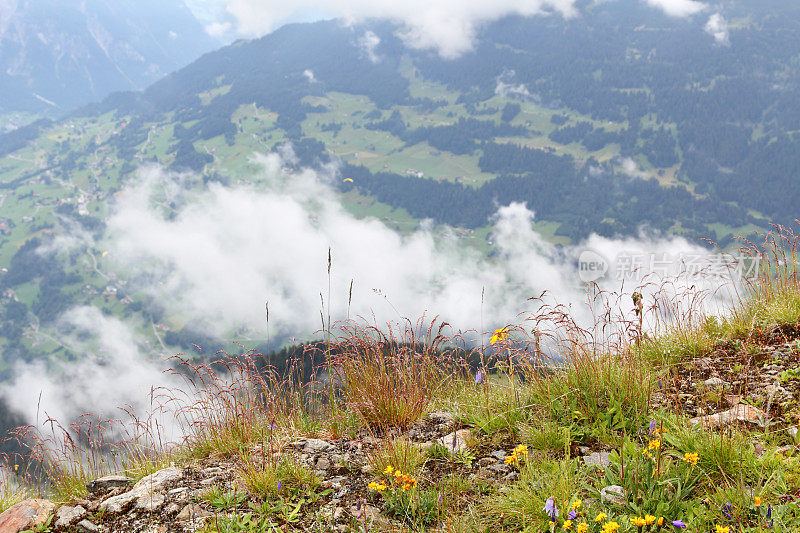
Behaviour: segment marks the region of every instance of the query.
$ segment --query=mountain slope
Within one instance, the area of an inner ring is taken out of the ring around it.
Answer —
[[[140,89],[215,47],[217,43],[205,33],[200,24],[180,0],[166,2],[93,0],[82,2],[75,0],[7,0],[0,4],[0,84],[3,88],[3,99],[0,103],[0,112],[17,111],[35,111],[61,114],[76,106],[103,98],[112,91]]]

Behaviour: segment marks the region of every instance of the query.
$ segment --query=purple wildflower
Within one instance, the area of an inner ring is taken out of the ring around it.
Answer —
[[[574,509],[568,513],[568,516],[569,520],[573,521],[576,520],[577,516],[577,511]]]
[[[482,373],[479,369],[476,373],[475,378],[475,383],[477,384],[481,384],[483,381]]]
[[[279,481],[277,485],[277,491],[279,492],[281,490],[282,486],[282,481]]]
[[[655,420],[651,420],[649,426],[649,434],[651,435],[655,432],[657,428]]]
[[[730,503],[725,503],[723,507],[723,513],[727,518],[731,519],[733,518],[730,512],[733,507],[734,506]]]
[[[273,431],[277,428],[275,420],[268,426],[269,431]]]
[[[550,517],[551,521],[555,522],[559,515],[559,512],[556,506],[554,498],[547,498],[543,511],[547,513]]]
[[[672,522],[672,526],[679,529],[684,529],[687,527],[685,523],[681,520],[676,520]]]
[[[767,511],[766,518],[771,518],[772,514],[772,512],[771,505],[768,505],[768,509]]]

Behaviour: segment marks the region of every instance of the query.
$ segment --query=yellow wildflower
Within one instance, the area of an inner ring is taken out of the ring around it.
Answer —
[[[402,486],[402,491],[404,491],[408,490],[411,486],[409,483],[407,483]]]
[[[495,330],[491,338],[490,343],[493,344],[503,341],[507,336],[509,330],[506,327]]]
[[[587,533],[589,529],[589,525],[584,522],[577,524],[576,531],[576,533]]]
[[[620,526],[617,522],[613,521],[604,524],[602,529],[602,533],[614,533],[619,530]]]
[[[378,492],[380,492],[386,489],[386,485],[374,481],[368,484],[368,489]]]
[[[644,517],[646,525],[648,525],[648,526],[652,524],[656,521],[656,517],[648,514]]]
[[[506,457],[504,461],[506,465],[516,461],[517,459],[516,455],[514,454],[511,455]]]
[[[664,517],[659,517],[656,522],[658,527],[663,527],[664,525],[665,520]]]
[[[594,521],[599,523],[607,518],[607,516],[606,514],[601,512],[596,517]]]
[[[762,501],[763,500],[759,497],[757,495],[754,499],[754,502],[756,506],[757,506],[761,505]]]
[[[384,471],[383,473],[386,474],[391,474],[395,471],[394,470],[392,466],[387,466]]]
[[[630,521],[632,524],[640,528],[645,526],[646,522],[644,518],[640,517],[636,516],[638,517],[631,518]]]
[[[572,521],[570,520],[565,520],[565,522],[563,524],[563,529],[566,530],[570,530],[572,527]]]
[[[581,500],[575,500],[577,501],[573,502],[571,507],[576,510],[580,508],[582,504]]]
[[[650,441],[648,445],[648,449],[654,450],[660,448],[661,444],[661,442],[659,439],[655,439]]]
[[[516,448],[513,453],[515,454],[519,454],[520,453],[526,455],[528,454],[528,447],[525,445],[519,444]]]
[[[685,453],[684,456],[684,460],[689,463],[693,465],[693,466],[697,464],[699,460],[699,455],[696,453]]]
[[[724,526],[716,525],[716,533],[729,533],[729,528],[728,526]]]

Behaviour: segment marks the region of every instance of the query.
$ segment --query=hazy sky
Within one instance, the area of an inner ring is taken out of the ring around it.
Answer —
[[[271,0],[185,0],[205,25],[211,35],[228,38],[261,36],[288,22],[310,21],[331,18],[342,18],[354,22],[368,18],[385,18],[404,25],[405,29],[400,36],[412,48],[437,50],[443,57],[455,57],[471,49],[477,28],[482,23],[515,14],[529,16],[554,13],[564,17],[580,16],[575,6],[576,0],[434,0],[406,0],[399,2],[392,0],[297,0],[290,2]],[[713,16],[711,5],[697,0],[638,0],[673,17]],[[714,33],[724,32],[718,19],[708,21]]]

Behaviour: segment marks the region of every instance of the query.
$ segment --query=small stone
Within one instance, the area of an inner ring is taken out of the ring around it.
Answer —
[[[336,476],[338,477],[331,478],[323,481],[320,486],[323,490],[329,488],[336,489],[340,489],[343,483],[347,481],[347,477],[343,476]]]
[[[591,466],[593,465],[602,468],[609,466],[611,462],[609,453],[605,452],[594,452],[590,454],[582,457],[582,458],[586,466]]]
[[[87,510],[82,506],[78,505],[73,507],[67,506],[63,506],[57,510],[55,526],[58,528],[65,528],[79,521],[85,517]]]
[[[165,496],[162,494],[155,493],[157,494],[148,494],[141,497],[137,500],[135,508],[142,511],[151,512],[158,510],[165,504]]]
[[[33,529],[46,523],[48,518],[52,513],[56,505],[48,500],[38,499],[27,499],[9,508],[0,515],[0,532],[5,533],[17,533],[21,531]]]
[[[486,468],[489,470],[498,474],[503,474],[508,472],[512,469],[506,464],[502,463],[496,463]]]
[[[488,466],[495,463],[496,461],[494,458],[490,457],[485,457],[478,460],[477,465],[479,468]]]
[[[318,470],[327,471],[331,466],[331,462],[328,458],[324,457],[321,457],[317,460],[316,467]]]
[[[207,479],[200,481],[200,485],[205,486],[209,486],[214,484],[218,478],[216,477],[218,476],[214,476]]]
[[[174,503],[170,503],[164,510],[164,513],[169,516],[171,516],[177,514],[181,509],[179,504],[172,502]]]
[[[95,533],[99,531],[99,528],[95,524],[88,520],[84,519],[79,522],[75,527],[78,532],[83,533]]]
[[[158,489],[165,484],[179,479],[182,477],[183,473],[181,469],[176,467],[168,467],[146,476],[134,485],[133,490],[139,490],[144,489],[151,491]]]
[[[451,454],[455,454],[465,450],[468,448],[468,441],[470,441],[472,437],[471,431],[468,429],[462,429],[451,433],[441,438],[436,442],[449,450]]]
[[[505,451],[503,450],[497,450],[490,453],[491,456],[499,461],[503,461],[507,455]]]
[[[361,472],[365,474],[371,474],[374,472],[374,468],[372,465],[366,464],[361,468]]]
[[[312,438],[306,440],[303,448],[303,452],[309,454],[318,454],[332,449],[335,447],[330,443],[321,439]]]
[[[186,521],[193,520],[197,518],[201,518],[211,516],[211,513],[205,510],[197,504],[189,504],[184,507],[177,515],[176,520],[181,521],[181,522]]]
[[[605,487],[600,491],[601,501],[605,502],[607,501],[613,504],[620,505],[624,505],[626,501],[625,498],[625,493],[623,487],[616,485],[612,485]]]
[[[100,509],[101,509],[111,514],[118,514],[124,512],[136,500],[142,495],[134,491],[130,491],[125,493],[113,496],[103,501],[100,505]]]
[[[129,477],[120,475],[109,475],[94,480],[87,483],[86,486],[87,490],[91,493],[95,493],[121,487],[128,487],[133,483],[133,479]]]
[[[519,474],[516,472],[512,472],[503,477],[508,481],[514,481],[518,479],[519,478]]]
[[[177,487],[167,492],[169,493],[167,494],[174,495],[180,494],[187,491],[189,489],[186,487]]]
[[[798,428],[796,427],[790,427],[786,430],[790,437],[791,437],[796,440],[798,432]]]
[[[453,424],[455,420],[453,415],[451,413],[440,411],[431,413],[427,416],[427,420],[434,424],[439,425],[448,425]]]
[[[344,507],[337,507],[334,511],[333,516],[333,520],[336,521],[340,521],[343,516],[345,511]]]
[[[704,381],[704,386],[711,388],[720,388],[724,387],[727,383],[719,377],[713,377]]]

